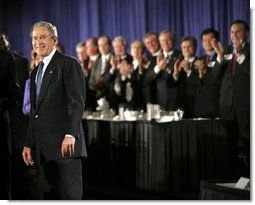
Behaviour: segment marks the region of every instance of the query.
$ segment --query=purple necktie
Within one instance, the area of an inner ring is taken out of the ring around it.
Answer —
[[[232,61],[232,74],[234,77],[234,75],[236,71],[237,58],[236,54],[232,54],[234,55]]]

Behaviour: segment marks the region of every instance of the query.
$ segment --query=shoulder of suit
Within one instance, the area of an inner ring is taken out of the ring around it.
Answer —
[[[73,56],[64,54],[57,51],[56,52],[53,57],[56,55],[56,57],[62,59],[66,61],[73,62],[77,62],[79,64],[78,60],[74,57]]]

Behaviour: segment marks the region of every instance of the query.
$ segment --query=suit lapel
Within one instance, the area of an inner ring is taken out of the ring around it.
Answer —
[[[31,97],[30,95],[31,102],[32,112],[34,111],[36,106],[35,103],[35,89],[36,91],[35,85],[35,81],[36,75],[38,68],[37,66],[32,72],[30,76],[31,82],[31,90],[34,92],[30,92]]]
[[[57,51],[56,51],[50,62],[47,67],[43,76],[41,88],[39,98],[38,105],[36,109],[37,110],[39,108],[43,98],[45,95],[48,87],[50,83],[55,70],[57,68],[56,64],[57,64],[58,55],[59,55]]]

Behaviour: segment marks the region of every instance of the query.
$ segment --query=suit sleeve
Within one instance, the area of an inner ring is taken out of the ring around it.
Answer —
[[[64,81],[67,98],[68,113],[69,121],[67,130],[66,134],[68,134],[72,135],[77,138],[79,138],[78,132],[79,134],[80,125],[82,121],[82,117],[84,110],[85,107],[86,91],[85,79],[80,64],[75,59],[71,59],[69,64],[66,67],[64,73]]]
[[[6,79],[3,79],[7,81],[6,82],[7,89],[3,91],[5,94],[1,96],[0,97],[0,111],[2,112],[7,110],[10,109],[11,105],[16,104],[18,103],[18,99],[20,96],[20,88],[17,82],[16,77],[16,66],[14,58],[10,55],[6,55],[6,62],[8,62],[6,66]]]

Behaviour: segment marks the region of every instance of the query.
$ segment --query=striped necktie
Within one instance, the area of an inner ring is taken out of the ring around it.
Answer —
[[[36,106],[37,106],[39,98],[40,91],[41,87],[42,79],[43,68],[44,64],[42,60],[39,64],[39,67],[37,73],[36,80],[37,78],[36,83]]]

